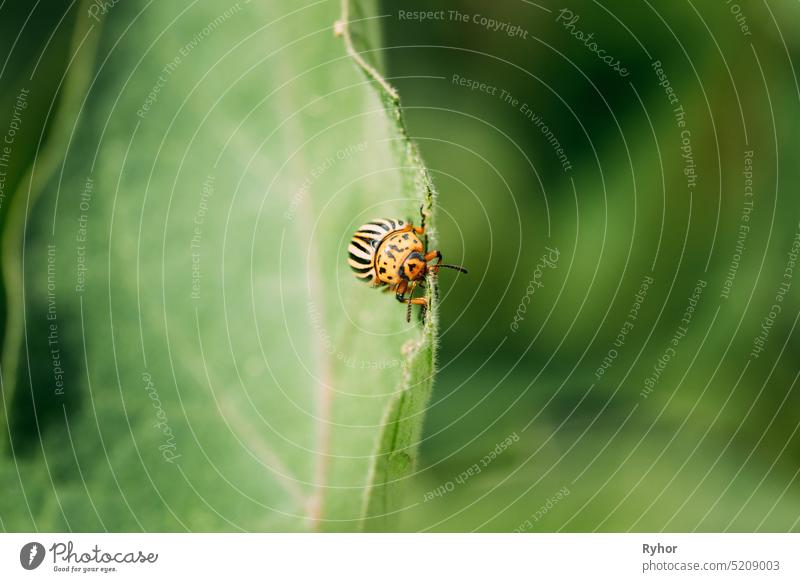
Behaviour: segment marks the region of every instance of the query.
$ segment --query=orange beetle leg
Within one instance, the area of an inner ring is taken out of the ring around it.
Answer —
[[[428,302],[427,299],[423,297],[413,298],[409,297],[406,301],[408,305],[407,310],[407,322],[410,322],[412,305],[418,305],[422,306],[423,318],[428,306]]]
[[[414,225],[409,223],[397,231],[401,233],[404,232],[410,232],[412,231],[419,235],[423,235],[425,231],[424,226],[419,227],[415,227]]]
[[[421,223],[419,228],[417,231],[418,234],[424,234],[425,229],[426,225],[426,216],[424,210],[424,204],[421,204],[419,210],[420,211]],[[427,245],[427,240],[426,243]]]
[[[396,299],[401,302],[405,302],[405,298],[404,296],[408,288],[408,281],[402,279],[394,288],[396,295]]]
[[[437,259],[439,263],[440,261],[441,263],[442,257],[440,251],[436,250],[434,250],[427,253],[424,258],[426,262],[429,262],[435,259]]]
[[[412,305],[419,305],[423,306],[423,310],[427,309],[428,302],[426,298],[422,297],[414,298],[413,293],[418,283],[415,281],[410,284],[410,289],[407,281],[403,281],[398,284],[398,290],[396,297],[399,301],[407,303],[407,314],[406,316],[407,322],[410,322],[411,316]],[[404,297],[407,290],[408,292],[408,297]],[[402,294],[401,291],[401,286],[402,288]]]
[[[427,299],[423,297],[420,297],[416,298],[408,298],[404,300],[406,302],[412,305],[421,305],[427,307],[428,303]]]

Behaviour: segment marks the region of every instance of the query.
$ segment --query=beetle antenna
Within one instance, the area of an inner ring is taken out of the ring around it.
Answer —
[[[443,264],[441,263],[436,265],[437,268],[448,268],[459,271],[465,274],[468,274],[468,270],[465,268],[461,266],[454,265],[448,264]]]

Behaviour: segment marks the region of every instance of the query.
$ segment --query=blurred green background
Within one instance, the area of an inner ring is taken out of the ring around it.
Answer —
[[[798,280],[789,289],[760,358],[749,355],[775,300],[800,222],[799,175],[798,7],[787,3],[509,2],[383,2],[387,70],[402,95],[410,127],[440,188],[441,246],[446,258],[470,266],[470,279],[444,285],[441,371],[426,423],[425,466],[417,481],[419,505],[406,520],[408,529],[487,530],[797,530],[800,517],[798,423]],[[649,396],[640,395],[680,325],[697,281],[708,282],[685,334]],[[545,268],[517,332],[510,327],[547,246],[561,251],[556,269]],[[514,432],[521,440],[461,485],[455,479]],[[563,147],[572,167],[566,171],[550,137],[525,111],[534,111]],[[683,130],[688,130],[696,181],[691,187],[685,173]],[[636,320],[627,318],[644,278],[653,279]],[[624,78],[592,51],[592,41],[630,71]],[[399,11],[440,11],[422,22],[401,18]],[[752,150],[752,190],[745,194],[747,153]],[[672,104],[656,68],[662,68],[678,101]],[[425,495],[450,481],[454,489],[425,502]],[[570,495],[538,514],[566,486]],[[740,253],[728,297],[722,290]],[[674,108],[685,111],[685,128],[679,127]],[[622,328],[628,332],[621,348],[614,343]],[[741,218],[752,201],[749,223]],[[741,242],[742,223],[750,228]]]
[[[800,7],[796,3],[600,2],[416,2],[380,2],[383,71],[401,96],[410,135],[417,142],[437,186],[439,245],[446,261],[469,267],[468,278],[442,272],[439,371],[425,421],[419,469],[408,483],[398,529],[410,531],[795,531],[800,530],[800,401],[797,324],[800,313],[800,276],[794,264],[800,227],[800,71]],[[47,136],[51,98],[63,89],[60,76],[66,65],[74,15],[61,2],[16,36],[29,14],[26,3],[2,6],[0,55],[21,54],[3,65],[0,128],[7,126],[20,86],[32,87],[26,122],[32,128],[17,145],[5,192],[15,190],[35,157],[39,135]],[[317,28],[296,18],[283,31],[287,43]],[[33,85],[25,77],[44,42],[52,44]],[[17,235],[5,202],[0,208],[6,250]],[[28,436],[39,428],[18,398],[14,409]],[[188,522],[196,529],[231,529],[214,515]],[[234,501],[220,512],[235,522],[252,514]],[[296,529],[280,518],[247,525],[255,529]],[[240,18],[226,25],[244,37],[254,25]],[[124,444],[116,451],[122,464],[139,462]],[[300,153],[301,177],[318,160]],[[275,75],[286,79],[296,73],[288,61]],[[23,445],[35,459],[35,438]],[[139,94],[153,83],[139,78]],[[248,156],[254,143],[238,144]],[[129,528],[122,517],[110,527]],[[178,513],[195,509],[188,499]],[[266,180],[274,168],[264,159]]]

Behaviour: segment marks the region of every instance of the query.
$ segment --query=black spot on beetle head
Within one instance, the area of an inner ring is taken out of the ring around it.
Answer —
[[[427,270],[427,265],[424,260],[424,257],[418,252],[413,252],[408,257],[403,266],[403,272],[405,277],[410,280],[416,280],[423,279]]]

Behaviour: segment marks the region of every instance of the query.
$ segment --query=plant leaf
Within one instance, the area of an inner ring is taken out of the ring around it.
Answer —
[[[408,341],[403,348],[405,360],[399,393],[394,395],[385,414],[368,493],[365,517],[365,528],[372,530],[393,529],[404,506],[403,493],[407,479],[414,473],[425,411],[431,395],[435,368],[435,354],[438,323],[438,303],[436,280],[430,276],[427,297],[431,307],[421,337]],[[339,23],[348,51],[371,82],[385,106],[393,126],[393,142],[397,158],[402,160],[404,187],[405,192],[415,192],[421,199],[421,209],[426,218],[426,231],[429,248],[436,248],[436,234],[433,213],[435,202],[435,189],[415,142],[409,138],[404,121],[398,93],[380,73],[379,48],[375,46],[374,24],[377,18],[373,3],[356,0],[342,0],[343,14]]]
[[[352,530],[379,522],[401,504],[398,487],[413,468],[423,409],[431,388],[437,303],[423,328],[405,323],[405,307],[353,279],[344,261],[350,234],[374,215],[417,219],[421,200],[430,216],[433,192],[415,150],[402,132],[395,102],[388,114],[374,88],[358,72],[332,31],[342,5],[326,0],[303,4],[239,2],[224,6],[208,0],[186,6],[159,1],[142,6],[122,2],[108,8],[102,28],[89,15],[87,2],[77,10],[75,52],[49,152],[32,168],[31,188],[16,195],[13,222],[20,225],[19,238],[6,240],[4,266],[12,315],[3,358],[4,411],[10,439],[0,469],[2,527],[11,530]]]

